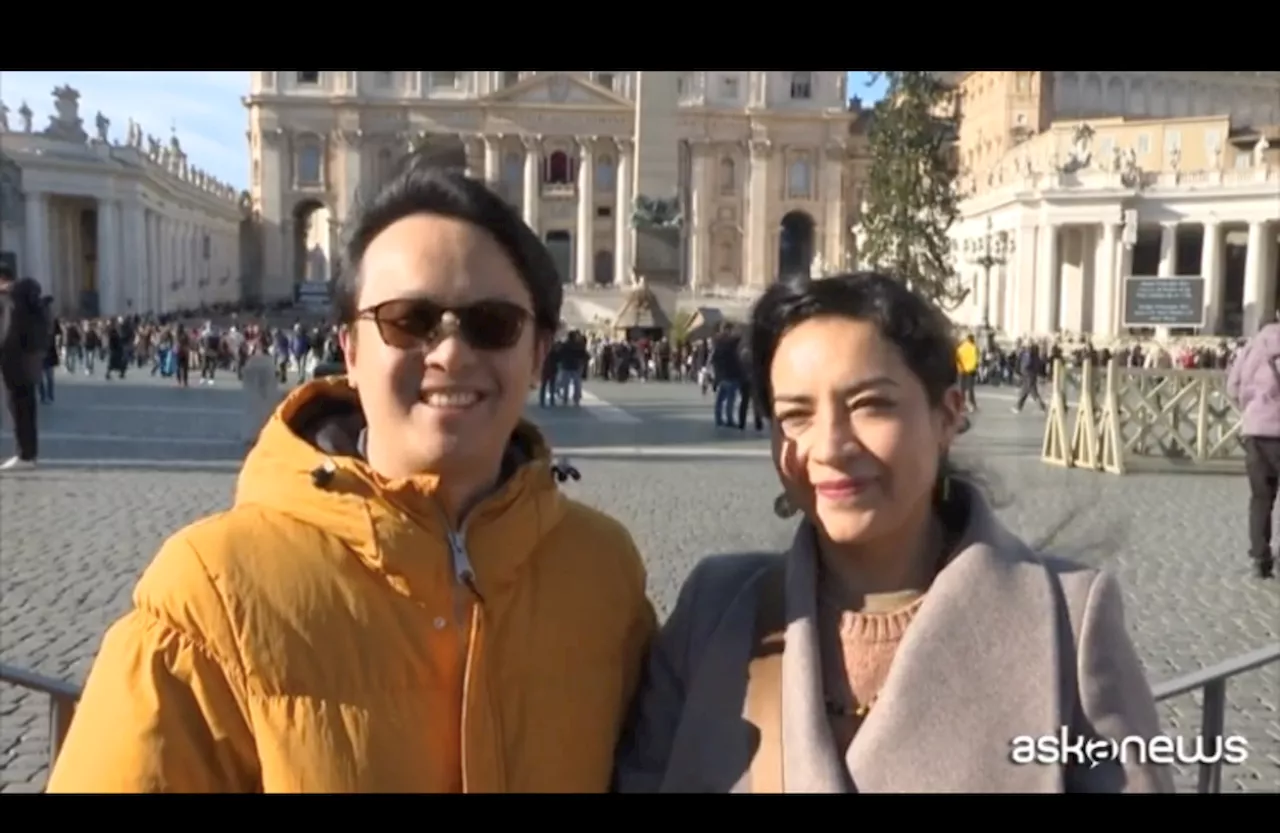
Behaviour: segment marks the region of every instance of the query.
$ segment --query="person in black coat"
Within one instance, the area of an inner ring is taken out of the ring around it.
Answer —
[[[0,465],[0,471],[33,467],[38,456],[37,389],[42,374],[45,357],[52,336],[48,319],[43,305],[40,284],[31,278],[16,279],[10,271],[0,272],[0,369],[8,407],[13,423],[18,454]]]

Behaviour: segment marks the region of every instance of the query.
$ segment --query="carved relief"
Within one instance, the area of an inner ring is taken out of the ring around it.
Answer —
[[[773,144],[769,139],[753,138],[748,143],[750,154],[753,161],[760,161],[767,160],[772,154]]]

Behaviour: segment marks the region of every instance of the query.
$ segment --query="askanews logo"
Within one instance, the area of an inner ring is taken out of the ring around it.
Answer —
[[[1233,765],[1242,763],[1249,758],[1248,740],[1239,736],[1221,736],[1207,739],[1199,736],[1192,738],[1161,736],[1150,738],[1130,736],[1119,739],[1077,736],[1064,727],[1057,734],[1036,737],[1024,735],[1011,740],[1011,760],[1017,764],[1081,765],[1091,768],[1110,762],[1143,764],[1184,765],[1212,764],[1220,762]]]

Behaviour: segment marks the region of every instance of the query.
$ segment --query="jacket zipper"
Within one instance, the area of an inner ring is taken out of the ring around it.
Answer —
[[[476,585],[474,572],[466,547],[465,525],[459,531],[450,530],[447,535],[455,581],[459,590],[474,597],[473,603],[469,605],[465,622],[466,634],[464,668],[460,722],[460,761],[462,788],[464,794],[469,792],[467,739],[468,735],[468,718],[471,682],[484,600]],[[461,611],[455,610],[455,624],[464,625]]]

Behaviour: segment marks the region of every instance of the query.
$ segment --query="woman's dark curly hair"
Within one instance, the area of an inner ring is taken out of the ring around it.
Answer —
[[[837,317],[874,323],[883,337],[898,347],[906,363],[921,382],[932,405],[939,404],[947,390],[957,383],[956,344],[950,321],[942,311],[897,279],[876,272],[852,272],[816,279],[798,277],[781,280],[768,288],[753,307],[750,322],[750,348],[752,375],[760,401],[765,408],[772,408],[771,365],[781,338],[794,327],[812,318]]]

